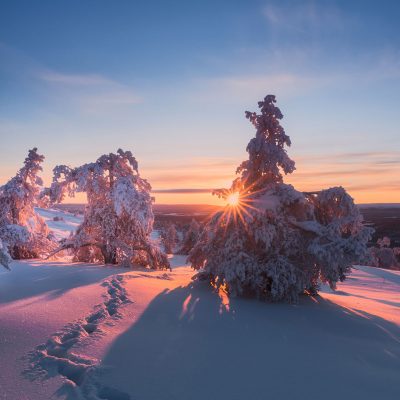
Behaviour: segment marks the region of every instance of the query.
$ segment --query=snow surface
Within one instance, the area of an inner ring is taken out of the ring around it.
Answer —
[[[75,232],[78,227],[83,221],[83,216],[76,216],[73,214],[67,212],[54,209],[35,208],[35,210],[45,221],[49,228],[53,233],[58,240],[69,237],[70,233]],[[54,221],[54,218],[58,218],[58,221]]]
[[[10,271],[0,270],[0,399],[14,400],[75,399],[141,400],[268,399],[307,399],[314,396],[323,399],[377,399],[390,400],[400,398],[400,272],[357,266],[346,282],[338,285],[336,293],[324,287],[319,297],[302,299],[298,305],[267,304],[250,299],[230,299],[222,292],[213,292],[206,284],[192,282],[193,270],[186,265],[184,255],[171,258],[172,272],[99,266],[61,261],[34,261],[12,262]],[[39,210],[59,236],[69,234],[79,222],[61,211]],[[64,217],[64,223],[51,220],[55,215]]]

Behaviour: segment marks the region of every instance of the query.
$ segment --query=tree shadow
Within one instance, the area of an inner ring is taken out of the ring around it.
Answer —
[[[126,272],[125,268],[105,266],[101,265],[92,265],[80,263],[46,262],[35,260],[13,262],[12,271],[7,271],[2,274],[0,281],[0,304],[28,298],[39,295],[47,294],[49,300],[60,297],[71,289],[96,283],[114,274]]]
[[[372,299],[366,296],[365,296],[358,294],[352,293],[348,293],[344,291],[338,290],[336,290],[331,293],[332,294],[340,296],[349,296],[368,300],[372,300],[372,301],[391,306],[396,307],[400,307],[400,302],[379,299],[373,298]]]
[[[357,269],[383,279],[395,284],[399,284],[400,286],[400,271],[390,270],[383,269],[375,267],[366,267],[358,266],[354,268]]]
[[[400,395],[398,383],[398,372],[400,368],[400,328],[385,320],[366,313],[350,311],[320,297],[302,299],[298,305],[278,304],[268,304],[249,299],[228,299],[203,284],[194,284],[161,293],[152,301],[136,323],[116,339],[100,365],[109,370],[102,382],[130,394],[132,399],[175,399],[203,400],[208,399],[303,399],[322,392],[324,400],[338,398],[393,399]]]

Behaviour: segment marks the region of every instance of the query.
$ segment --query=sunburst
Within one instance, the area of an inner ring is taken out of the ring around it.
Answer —
[[[239,205],[240,201],[240,193],[238,192],[231,192],[233,193],[229,194],[226,200],[227,200],[228,206],[233,207],[235,207]]]
[[[225,232],[231,221],[236,225],[240,222],[246,230],[248,227],[249,221],[252,220],[251,214],[251,210],[256,210],[255,198],[257,198],[257,195],[263,193],[266,189],[265,187],[259,190],[253,190],[258,186],[259,180],[249,185],[244,181],[239,189],[237,185],[234,189],[226,190],[224,197],[227,203],[227,204],[221,216],[220,221],[225,227]]]

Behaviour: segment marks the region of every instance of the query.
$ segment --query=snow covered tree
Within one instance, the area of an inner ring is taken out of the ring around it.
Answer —
[[[17,174],[4,185],[0,187],[0,236],[1,246],[0,250],[2,253],[1,259],[6,260],[10,257],[14,259],[35,258],[54,249],[55,243],[43,219],[35,213],[34,207],[37,205],[42,181],[38,174],[42,169],[41,164],[45,157],[37,153],[37,148],[30,150],[27,157],[24,162],[24,166],[19,170]],[[3,265],[7,265],[7,261],[3,261]]]
[[[376,241],[378,246],[370,247],[370,253],[372,260],[372,265],[379,268],[392,269],[398,269],[400,265],[397,259],[400,252],[398,247],[390,248],[391,242],[390,238],[386,237],[380,238]]]
[[[200,235],[200,224],[194,219],[193,218],[188,229],[184,236],[181,247],[178,253],[181,254],[189,254],[189,253],[192,249],[198,240]]]
[[[363,225],[361,216],[352,199],[342,187],[336,187],[314,193],[305,193],[295,190],[293,186],[283,183],[283,175],[294,171],[295,165],[286,152],[285,146],[290,146],[290,141],[279,121],[283,116],[276,104],[275,96],[269,95],[259,102],[260,114],[247,112],[246,116],[256,128],[256,137],[252,139],[247,147],[249,158],[238,167],[239,177],[233,181],[231,188],[216,190],[215,194],[227,200],[228,204],[223,211],[216,213],[203,230],[198,242],[189,254],[189,260],[194,268],[198,270],[197,279],[209,281],[214,287],[223,287],[230,295],[244,295],[272,301],[296,301],[300,293],[316,294],[320,282],[328,283],[332,288],[348,274],[352,265],[365,255],[371,230]]]
[[[12,260],[6,247],[7,246],[4,246],[1,239],[0,240],[0,265],[4,266],[6,269],[10,269],[9,266]]]
[[[256,129],[256,136],[249,143],[246,150],[249,154],[249,158],[238,167],[237,173],[241,173],[241,181],[245,182],[247,187],[254,191],[259,188],[263,189],[267,185],[273,183],[279,183],[283,181],[282,170],[285,174],[292,173],[295,169],[295,165],[294,161],[290,159],[286,152],[285,147],[291,145],[290,137],[286,135],[284,130],[279,121],[284,117],[279,108],[275,106],[275,96],[267,95],[264,100],[258,103],[261,113],[251,112],[247,111],[245,114]]]
[[[165,252],[168,254],[173,254],[178,241],[178,235],[174,224],[170,223],[167,227],[167,228],[162,231],[161,237],[161,241],[164,247]]]
[[[167,258],[151,240],[150,235],[152,231],[154,218],[152,208],[151,187],[149,183],[139,175],[138,164],[131,152],[119,149],[116,154],[103,155],[94,162],[73,168],[63,165],[55,167],[53,181],[49,193],[52,202],[61,202],[66,195],[72,196],[77,192],[85,192],[87,196],[87,205],[85,209],[83,222],[78,228],[76,233],[64,242],[58,250],[67,249],[73,249],[75,259],[88,262],[103,262],[107,264],[120,264],[129,265],[138,264],[157,268],[168,268],[169,264]]]
[[[391,241],[389,237],[385,236],[383,238],[379,238],[377,241],[378,246],[379,248],[390,247],[391,243]]]

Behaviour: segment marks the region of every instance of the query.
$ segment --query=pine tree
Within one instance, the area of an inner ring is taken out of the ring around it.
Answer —
[[[398,247],[390,248],[391,242],[390,238],[386,236],[382,238],[378,238],[376,246],[370,248],[371,264],[376,267],[380,268],[389,269],[399,269],[400,265],[397,259],[400,252]]]
[[[87,196],[87,205],[85,209],[83,222],[72,237],[66,240],[58,250],[73,249],[75,260],[95,262],[99,261],[109,264],[120,264],[129,265],[138,264],[152,267],[156,269],[170,267],[167,258],[150,239],[154,220],[152,208],[151,187],[149,183],[139,175],[138,164],[131,152],[119,149],[116,154],[112,153],[100,157],[94,162],[73,168],[63,165],[55,167],[53,182],[49,191],[52,202],[61,202],[66,195],[72,196],[77,192],[85,192]]]
[[[283,181],[282,172],[286,174],[291,173],[295,170],[295,162],[288,157],[284,146],[291,146],[290,137],[286,135],[284,130],[279,121],[284,117],[279,108],[275,106],[276,100],[274,95],[267,95],[264,100],[258,103],[261,113],[251,112],[247,111],[245,114],[247,119],[253,124],[256,129],[256,136],[250,140],[246,150],[249,154],[249,159],[243,162],[237,169],[237,173],[241,173],[241,180],[245,182],[246,186],[253,191],[262,188],[269,184],[279,183]]]
[[[166,229],[164,229],[161,236],[161,240],[164,247],[165,252],[168,254],[173,254],[178,241],[178,235],[174,223],[173,225],[172,223],[168,225]]]
[[[261,113],[246,112],[246,116],[256,128],[256,135],[247,145],[248,159],[238,167],[239,177],[233,181],[231,188],[216,190],[215,194],[227,200],[228,204],[223,211],[216,213],[203,230],[198,242],[189,254],[189,260],[194,268],[200,271],[196,278],[209,281],[214,287],[223,287],[230,295],[248,295],[271,301],[296,301],[300,293],[316,294],[320,282],[327,283],[334,289],[338,281],[342,281],[350,271],[352,264],[365,256],[371,231],[363,225],[361,216],[351,197],[340,186],[314,193],[303,193],[283,183],[283,174],[294,172],[295,166],[284,148],[292,143],[280,124],[282,113],[275,105],[275,96],[269,95],[258,103]]]

